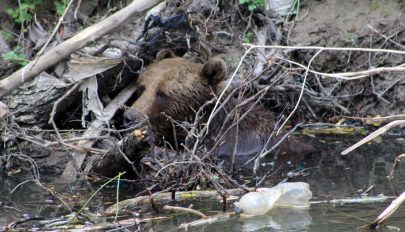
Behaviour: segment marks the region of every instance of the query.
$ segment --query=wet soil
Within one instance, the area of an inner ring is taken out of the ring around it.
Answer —
[[[298,19],[290,30],[287,42],[289,45],[300,46],[352,47],[375,48],[382,48],[400,50],[405,50],[405,46],[400,45],[405,41],[405,23],[402,19],[404,14],[405,5],[403,1],[390,0],[376,1],[350,0],[344,1],[324,0],[322,1],[305,1],[300,9]],[[323,79],[322,82],[330,91],[334,85],[340,86],[329,93],[349,111],[340,113],[362,116],[373,115],[391,115],[404,113],[405,83],[402,72],[390,72],[377,74],[360,80],[352,81],[340,81]],[[345,52],[327,51],[322,53],[312,62],[311,67],[318,71],[325,72],[347,72],[365,70],[375,67],[386,67],[398,65],[404,63],[405,56],[399,55],[364,52]],[[295,57],[308,63],[316,51],[298,52]],[[342,110],[335,107],[337,111]]]

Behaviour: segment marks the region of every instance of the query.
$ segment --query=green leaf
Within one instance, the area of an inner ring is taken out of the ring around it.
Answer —
[[[0,33],[2,37],[3,37],[6,42],[10,42],[12,38],[12,34],[6,31],[0,30]]]
[[[28,60],[26,59],[25,54],[22,53],[17,51],[11,51],[2,55],[3,59],[8,60],[16,64],[22,65],[23,66],[27,64],[28,64]]]
[[[249,4],[248,9],[251,11],[255,10],[257,7],[257,6],[253,4]]]
[[[12,15],[14,14],[14,10],[10,8],[9,7],[6,11],[7,14]]]
[[[55,1],[54,4],[57,11],[58,16],[59,15],[62,15],[63,14],[65,10],[67,5],[66,6],[66,1],[58,2],[60,1]]]

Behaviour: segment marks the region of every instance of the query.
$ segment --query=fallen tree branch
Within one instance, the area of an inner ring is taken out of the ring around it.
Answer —
[[[303,81],[302,82],[302,86],[299,97],[292,111],[287,117],[278,129],[276,133],[276,135],[278,135],[284,127],[295,112],[297,110],[303,96],[304,91],[307,80],[308,75],[310,67],[315,58],[324,50],[321,49],[311,58],[308,64],[307,69],[305,72]]]
[[[384,133],[390,129],[396,126],[403,125],[405,124],[405,120],[396,120],[398,121],[394,121],[380,128],[374,132],[364,138],[355,144],[348,148],[342,152],[341,153],[342,155],[346,155],[357,148],[373,139],[378,136]]]
[[[136,14],[145,10],[155,5],[161,1],[159,0],[134,0],[131,4],[100,22],[85,29],[73,37],[51,49],[46,53],[28,64],[8,77],[0,81],[0,97],[2,97],[9,93],[23,83],[33,78],[43,71],[51,67],[64,59],[72,53],[93,42],[97,39],[111,32],[121,26],[129,22]]]
[[[83,135],[83,137],[91,137],[100,136],[101,133],[107,122],[112,119],[117,110],[128,101],[128,100],[136,90],[136,83],[131,83],[124,89],[105,107],[104,112],[105,117],[101,120],[97,120],[93,121],[89,127]],[[72,160],[67,164],[65,169],[60,179],[65,182],[67,181],[69,182],[74,180],[78,172],[78,170],[82,165],[86,157],[86,152],[72,152]],[[84,140],[77,143],[79,147],[86,147],[91,148],[95,142],[93,141]]]
[[[323,76],[324,77],[329,77],[344,80],[356,80],[361,79],[367,77],[371,75],[379,74],[385,72],[404,72],[405,70],[405,64],[397,65],[399,66],[389,67],[385,67],[371,68],[367,70],[353,72],[333,73],[329,73],[319,72],[312,69],[310,69],[306,66],[294,61],[279,57],[277,57],[277,58],[285,61],[303,68],[303,69],[307,70],[311,73]]]
[[[140,196],[130,199],[124,200],[119,203],[119,211],[121,212],[138,208],[141,206],[149,205],[151,202],[151,198],[156,198],[158,204],[166,204],[172,202],[173,200],[178,201],[204,198],[211,199],[220,196],[217,190],[210,191],[179,191],[175,192],[174,200],[171,192],[156,193],[151,195],[145,196]],[[247,193],[241,189],[227,189],[226,191],[230,196],[241,195]],[[115,204],[106,209],[105,213],[108,215],[115,215],[117,208],[116,204]],[[248,189],[252,191],[254,189]]]
[[[59,20],[52,33],[49,37],[45,43],[42,47],[40,51],[38,52],[37,57],[40,57],[42,55],[46,48],[52,40],[58,30],[64,19],[71,6],[74,1],[75,0],[70,0],[70,1],[66,7],[62,15],[59,19]]]
[[[143,178],[137,170],[139,167],[140,162],[143,157],[151,153],[153,149],[153,142],[151,136],[151,130],[146,126],[139,129],[135,129],[132,133],[129,133],[125,138],[118,142],[102,157],[97,157],[98,159],[93,162],[88,162],[91,164],[86,164],[86,166],[91,165],[91,167],[88,167],[91,171],[102,175],[108,177],[112,177],[117,175],[124,170],[128,175],[136,174],[137,179],[143,180]]]
[[[200,219],[187,223],[183,223],[177,228],[185,229],[185,231],[188,231],[188,228],[195,226],[200,226],[215,223],[217,223],[221,221],[225,221],[229,219],[232,215],[236,214],[234,212],[230,212],[228,213],[218,214],[216,215]],[[191,232],[191,229],[190,230]]]
[[[207,216],[201,212],[198,211],[190,208],[181,207],[165,205],[165,206],[162,208],[166,210],[170,210],[174,211],[190,213],[198,216],[202,218],[207,218]]]
[[[392,201],[392,202],[377,218],[373,223],[369,225],[370,230],[371,229],[375,229],[389,219],[392,215],[399,207],[405,200],[405,190],[399,197]]]
[[[331,47],[311,46],[292,46],[272,45],[263,45],[265,46],[251,44],[247,43],[242,44],[247,47],[252,49],[263,48],[270,48],[283,49],[304,50],[314,50],[335,51],[349,51],[370,52],[374,52],[389,53],[396,54],[405,55],[405,51],[402,51],[390,49],[367,48],[349,47]]]

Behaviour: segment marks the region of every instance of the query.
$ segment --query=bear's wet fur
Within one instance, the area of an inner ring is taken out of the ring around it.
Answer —
[[[124,114],[126,120],[135,121],[145,115],[149,120],[157,141],[183,142],[188,133],[182,128],[177,126],[173,129],[174,122],[170,118],[179,122],[193,122],[196,113],[201,107],[215,96],[219,96],[226,86],[225,80],[227,69],[225,62],[218,58],[212,58],[204,64],[195,63],[184,58],[176,57],[174,53],[166,49],[159,52],[156,57],[156,61],[147,67],[138,78],[138,98]],[[220,109],[209,125],[208,133],[203,142],[209,150],[216,144],[214,153],[218,155],[230,155],[234,153],[238,155],[248,155],[260,152],[267,143],[266,149],[271,148],[282,136],[274,136],[269,144],[268,140],[274,129],[274,116],[272,112],[260,106],[250,103],[238,108],[241,119],[236,127],[235,116],[229,120],[228,116],[237,104],[236,95],[231,97],[226,106]],[[308,153],[312,151],[311,147],[293,136],[288,136],[279,148],[282,152],[293,153]],[[206,111],[201,120],[200,126],[206,123],[213,109],[213,103],[209,107],[205,106]],[[219,133],[227,132],[218,144]]]

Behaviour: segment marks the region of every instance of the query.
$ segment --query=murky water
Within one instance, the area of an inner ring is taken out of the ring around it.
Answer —
[[[380,194],[392,196],[394,192],[399,193],[405,190],[405,167],[400,166],[395,176],[392,187],[386,180],[396,156],[404,152],[405,141],[393,138],[384,138],[382,143],[372,143],[364,146],[345,157],[338,155],[341,151],[355,143],[358,139],[326,138],[310,140],[319,147],[320,153],[305,158],[301,157],[284,157],[275,165],[287,167],[300,175],[290,178],[290,181],[303,181],[308,182],[313,193],[313,201],[323,201],[332,199],[353,198],[358,197],[367,190],[368,196],[376,196]],[[328,203],[312,204],[310,210],[299,210],[279,209],[263,216],[248,218],[242,218],[236,215],[215,223],[189,228],[189,231],[326,231],[353,231],[364,225],[373,221],[392,200],[381,202],[342,204],[334,204]],[[32,182],[25,183],[10,193],[18,184],[24,181],[23,177],[12,177],[0,176],[0,230],[6,225],[24,218],[49,219],[67,214],[66,210],[49,194]],[[141,224],[140,231],[152,229],[156,231],[182,231],[186,229],[177,229],[180,224],[190,222],[199,218],[192,215],[178,213],[174,214],[165,214],[170,218]],[[81,206],[94,190],[85,185],[78,186],[64,186],[64,199]],[[112,186],[110,190],[106,189],[92,202],[89,212],[101,212],[114,202],[109,202],[115,191]],[[398,231],[394,228],[405,230],[405,220],[404,207],[401,207],[387,223],[389,227],[383,229],[387,231]],[[218,214],[222,206],[215,202],[193,202],[194,208],[210,215]],[[131,191],[122,192],[121,198],[128,198],[132,196]],[[143,217],[154,217],[156,213],[148,212]],[[36,225],[36,221],[32,221],[30,225]],[[191,202],[182,205],[188,207]],[[269,183],[276,180],[269,178]],[[58,183],[52,183],[56,186],[61,187]],[[100,221],[105,220],[100,217]]]

